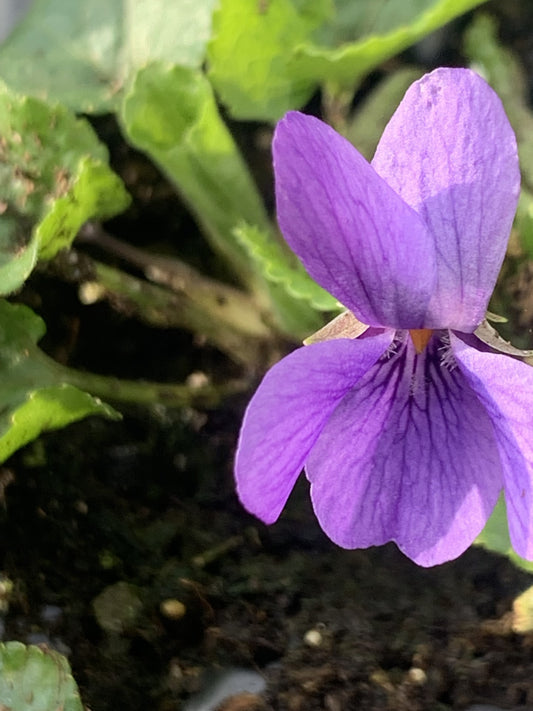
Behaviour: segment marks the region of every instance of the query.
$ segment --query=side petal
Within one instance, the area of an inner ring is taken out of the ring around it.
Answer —
[[[420,328],[425,321],[426,311],[434,288],[435,268],[434,245],[420,217],[386,183],[350,143],[318,119],[291,111],[277,125],[273,146],[278,221],[285,239],[313,278],[366,324],[396,328]]]
[[[275,365],[266,375],[249,404],[243,420],[236,457],[235,470],[238,494],[245,508],[268,524],[274,522],[282,510],[309,453],[326,422],[339,402],[386,350],[392,341],[393,332],[385,332],[372,337],[355,340],[342,339],[314,344],[295,351]]]
[[[452,335],[452,346],[455,358],[470,386],[476,393],[492,421],[501,457],[510,536],[513,547],[520,556],[533,561],[533,367],[505,355],[483,352],[468,346],[459,338]]]
[[[412,342],[405,342],[396,356],[379,361],[344,399],[327,423],[306,464],[314,508],[323,529],[332,540],[346,548],[368,547],[394,541],[407,556],[422,566],[436,565],[457,557],[469,546],[482,529],[495,504],[502,486],[502,475],[492,425],[483,407],[458,368],[450,371],[441,364],[443,344],[434,336],[424,353],[416,356]]]
[[[485,81],[470,69],[440,68],[425,76],[411,86],[386,128],[378,146],[372,165],[403,199],[422,216],[436,244],[438,281],[425,326],[432,328],[448,327],[471,333],[482,320],[503,259],[519,195],[520,177],[515,137],[499,98]]]

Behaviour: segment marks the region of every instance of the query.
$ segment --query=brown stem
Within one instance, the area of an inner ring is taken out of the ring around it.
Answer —
[[[238,316],[234,301],[229,305],[208,300],[202,301],[198,291],[191,297],[189,291],[172,291],[162,286],[150,283],[95,260],[74,250],[58,254],[47,269],[65,280],[80,284],[80,297],[86,304],[106,299],[114,308],[147,324],[161,328],[184,328],[217,347],[237,363],[252,371],[261,371],[270,361],[276,359],[276,339],[259,334],[251,327],[247,329],[246,317],[237,324],[225,316],[229,313]],[[265,328],[266,334],[272,333]]]

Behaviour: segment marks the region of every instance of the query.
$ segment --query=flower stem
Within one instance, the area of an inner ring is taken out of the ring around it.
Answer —
[[[215,407],[227,397],[245,390],[247,386],[245,382],[236,380],[216,385],[208,382],[195,383],[194,380],[184,384],[172,384],[138,380],[126,380],[111,376],[106,376],[78,370],[64,366],[52,360],[48,359],[57,379],[107,401],[148,406],[153,405],[162,405],[170,408],[193,407],[210,408]]]
[[[252,298],[245,293],[222,284],[222,291],[204,280],[197,282],[192,278],[180,283],[183,288],[179,289],[152,283],[97,261],[75,250],[60,254],[49,265],[48,269],[70,282],[79,283],[81,301],[88,304],[105,299],[117,310],[157,328],[184,328],[218,348],[234,361],[252,371],[261,370],[265,363],[275,359],[272,355],[277,343],[274,333],[266,324]],[[170,280],[176,272],[166,274]]]

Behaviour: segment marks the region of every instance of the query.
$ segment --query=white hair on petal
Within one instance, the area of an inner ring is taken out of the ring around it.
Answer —
[[[441,344],[438,349],[440,356],[440,362],[442,367],[451,372],[457,367],[457,363],[453,354],[449,332],[446,331],[440,338]]]
[[[405,342],[407,332],[397,330],[392,341],[385,352],[382,357],[387,360],[391,359],[393,357],[398,355],[401,349]]]

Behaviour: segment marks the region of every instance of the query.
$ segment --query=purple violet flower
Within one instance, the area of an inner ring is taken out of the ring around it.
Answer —
[[[312,277],[349,309],[344,326],[330,328],[332,338],[302,347],[280,361],[266,375],[245,413],[236,459],[238,494],[245,507],[268,524],[277,519],[303,466],[310,482],[312,502],[321,527],[335,543],[349,549],[394,542],[409,558],[426,567],[460,556],[482,530],[503,488],[505,493],[512,544],[519,555],[533,560],[533,369],[488,344],[485,311],[504,256],[519,193],[520,178],[515,137],[498,97],[483,79],[470,70],[440,68],[412,84],[384,132],[371,165],[348,142],[320,120],[291,111],[278,123],[273,144],[278,221],[285,238]]]

